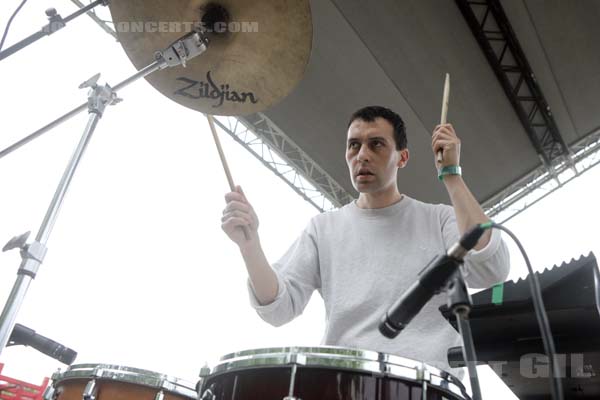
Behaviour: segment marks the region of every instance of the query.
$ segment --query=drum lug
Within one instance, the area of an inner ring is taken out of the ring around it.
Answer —
[[[82,395],[82,399],[85,400],[96,400],[97,392],[97,388],[96,381],[97,380],[93,379],[87,383]]]
[[[56,400],[56,399],[58,396],[58,394],[56,390],[53,385],[48,385],[45,390],[42,397],[43,399],[44,400]]]
[[[211,372],[209,367],[206,363],[200,370],[199,375],[199,379],[196,385],[196,391],[198,394],[199,397],[201,392],[202,394],[202,390],[207,377],[209,377]]]
[[[305,356],[300,357],[300,362],[296,356],[300,356],[302,355],[293,354],[292,356],[291,377],[289,389],[289,394],[282,399],[285,400],[302,400],[294,396],[295,387],[295,383],[297,371],[297,367],[300,363],[300,365],[305,364],[306,360]]]
[[[429,397],[428,396],[427,391],[429,382],[431,382],[431,372],[427,370],[427,368],[424,364],[419,368],[417,368],[417,380],[421,382],[422,386],[422,399],[425,400]]]
[[[293,353],[286,356],[286,363],[291,365],[291,377],[288,396],[284,397],[283,400],[302,400],[294,396],[295,385],[295,381],[297,372],[297,365],[306,365],[306,355],[297,353]]]
[[[211,384],[209,388],[204,391],[200,397],[200,392],[198,392],[199,396],[199,400],[214,400],[217,398],[216,397],[213,391],[214,389],[214,384],[215,383]]]
[[[164,400],[165,395],[164,394],[163,390],[161,390],[155,395],[154,400]]]
[[[426,366],[424,365],[423,365],[419,368],[417,368],[417,380],[419,381],[426,382],[430,382],[431,380],[431,372],[427,370]]]

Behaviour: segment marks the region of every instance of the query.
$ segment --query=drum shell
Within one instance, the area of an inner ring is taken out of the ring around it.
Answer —
[[[155,400],[157,395],[160,391],[160,389],[133,384],[131,383],[105,379],[96,379],[97,389],[96,400]],[[56,384],[54,398],[56,400],[81,400],[86,386],[90,380],[88,379],[69,379]],[[191,400],[190,398],[165,391],[163,391],[164,395],[164,400]]]
[[[348,370],[313,367],[298,366],[296,370],[292,398],[307,400],[315,399],[324,400],[423,400],[423,383],[398,378]],[[253,368],[230,371],[207,377],[200,392],[201,399],[208,400],[282,400],[290,395],[289,390],[292,377],[292,366],[287,366]],[[427,386],[425,400],[464,400],[454,394]]]
[[[47,389],[44,395],[44,400],[196,400],[198,396],[195,385],[190,382],[171,376],[146,370],[110,364],[79,364],[72,365],[64,372],[57,371],[52,377],[52,384]]]

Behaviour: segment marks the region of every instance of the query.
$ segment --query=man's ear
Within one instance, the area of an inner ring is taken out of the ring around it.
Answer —
[[[400,158],[397,164],[398,168],[404,168],[408,162],[409,158],[410,158],[409,151],[406,147],[405,149],[399,151],[400,155]]]

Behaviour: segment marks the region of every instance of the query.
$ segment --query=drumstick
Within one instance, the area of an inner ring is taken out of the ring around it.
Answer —
[[[440,124],[446,124],[447,122],[448,107],[449,103],[450,82],[450,78],[448,73],[446,73],[443,94],[442,108],[441,115],[441,120]],[[438,150],[437,155],[437,162],[440,163],[443,161],[443,150]]]
[[[227,162],[219,139],[215,128],[213,116],[209,114],[205,114],[209,124],[213,137],[215,143],[218,151],[219,156],[221,160],[223,168],[225,172],[230,188],[232,192],[235,191],[235,185]],[[250,234],[247,226],[241,226],[244,233],[246,240],[250,240]]]

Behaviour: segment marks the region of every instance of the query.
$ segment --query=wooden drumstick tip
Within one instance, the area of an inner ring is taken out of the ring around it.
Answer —
[[[440,124],[447,124],[447,118],[449,102],[450,84],[450,78],[449,73],[446,73],[443,93],[442,108],[440,122]],[[443,151],[440,149],[437,153],[437,162],[440,163],[443,161]]]

